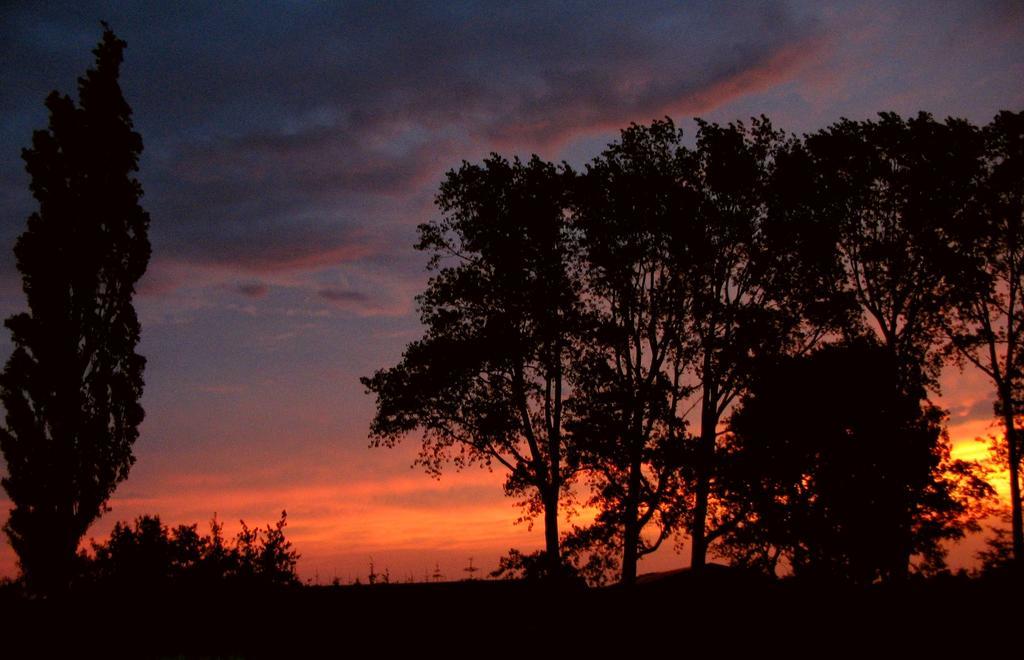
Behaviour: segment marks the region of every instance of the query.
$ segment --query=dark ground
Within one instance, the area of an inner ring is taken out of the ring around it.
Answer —
[[[1021,584],[1005,578],[972,579],[953,577],[915,581],[896,587],[851,588],[764,580],[713,566],[703,577],[684,572],[655,576],[630,589],[549,588],[518,582],[481,581],[452,583],[304,587],[281,591],[140,590],[135,594],[79,593],[60,602],[27,600],[8,588],[0,596],[1,657],[428,657],[735,657],[754,657],[770,652],[796,657],[926,657],[986,656],[1020,642],[1022,629]]]

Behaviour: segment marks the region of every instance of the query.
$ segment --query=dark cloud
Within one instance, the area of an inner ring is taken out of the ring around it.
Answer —
[[[476,157],[495,147],[532,151],[588,130],[602,130],[671,113],[698,111],[733,95],[772,84],[813,51],[820,32],[816,23],[780,3],[735,8],[713,3],[530,3],[505,6],[416,2],[385,5],[371,2],[336,5],[176,3],[160,6],[76,2],[8,5],[4,11],[2,104],[5,110],[0,182],[5,223],[0,238],[13,242],[10,217],[23,218],[30,205],[16,150],[45,119],[41,102],[50,87],[72,92],[75,77],[90,63],[90,49],[100,35],[96,17],[103,16],[129,44],[122,82],[147,146],[140,174],[152,216],[154,252],[176,260],[259,271],[310,267],[370,256],[388,248],[379,218],[382,203],[433,186],[442,172],[463,157]]]
[[[266,284],[259,282],[247,282],[237,284],[236,291],[241,294],[248,297],[259,298],[264,296],[268,293],[269,288]]]
[[[333,288],[323,288],[317,291],[317,295],[321,298],[336,303],[364,303],[369,301],[369,297],[364,293],[353,290]]]
[[[983,398],[975,401],[969,404],[962,404],[951,406],[950,411],[950,417],[953,422],[960,423],[971,421],[986,420],[995,420],[995,415],[993,401],[987,398]]]

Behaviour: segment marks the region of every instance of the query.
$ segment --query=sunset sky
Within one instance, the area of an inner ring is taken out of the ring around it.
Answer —
[[[425,257],[413,249],[416,225],[435,216],[432,199],[446,170],[494,151],[584,164],[629,123],[670,116],[691,133],[695,115],[722,122],[764,113],[779,127],[802,134],[844,117],[866,119],[883,110],[962,117],[985,124],[1001,109],[1024,110],[1024,10],[1019,2],[632,2],[101,3],[79,2],[5,3],[0,11],[0,316],[24,309],[12,248],[34,206],[19,151],[47,121],[43,100],[52,89],[73,93],[106,21],[128,45],[121,84],[145,143],[139,176],[150,215],[153,257],[135,302],[144,328],[139,352],[147,357],[144,425],[135,448],[137,463],[87,537],[103,538],[115,521],[158,512],[167,523],[206,522],[215,511],[233,532],[238,518],[263,525],[288,509],[289,536],[303,556],[298,567],[303,578],[365,578],[370,560],[399,580],[439,567],[449,578],[461,577],[468,558],[489,571],[508,547],[539,548],[542,530],[512,525],[519,513],[501,491],[502,474],[473,469],[434,480],[409,466],[417,448],[414,437],[397,449],[368,449],[367,430],[374,404],[357,379],[396,362],[405,344],[421,335],[413,298],[425,286]],[[989,432],[993,398],[981,375],[952,371],[944,379],[943,404],[951,410],[950,433],[964,456],[980,448],[971,439]],[[670,548],[641,564],[641,573],[685,564]],[[14,552],[0,541],[0,576],[16,575]],[[953,551],[953,565],[969,564],[975,541]],[[9,334],[1,331],[0,360],[11,353]],[[1,522],[11,503],[0,498]]]

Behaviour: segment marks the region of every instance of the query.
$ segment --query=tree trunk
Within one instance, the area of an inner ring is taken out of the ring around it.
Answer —
[[[712,370],[712,351],[710,346],[705,346],[703,360],[701,422],[701,432],[697,452],[696,468],[695,501],[692,529],[691,570],[700,571],[706,565],[707,545],[706,521],[709,505],[710,473],[718,420],[717,411],[717,389]]]
[[[553,488],[543,494],[544,506],[544,522],[546,562],[547,566],[547,577],[552,580],[560,577],[562,572],[558,525],[558,488]]]
[[[633,517],[625,520],[623,558],[623,563],[621,577],[621,584],[627,586],[635,584],[637,573],[638,551],[639,535],[636,522],[636,507],[634,502],[631,508],[633,511],[627,511],[626,515]]]
[[[1022,517],[1020,482],[1020,461],[1017,431],[1014,424],[1014,416],[1010,399],[1004,395],[1002,408],[1005,430],[1005,438],[1008,448],[1011,513],[1011,526],[1013,561],[1016,567],[1024,566],[1024,521]]]
[[[705,389],[705,403],[702,407],[701,422],[701,432],[698,449],[697,468],[697,476],[693,522],[691,533],[692,540],[691,569],[700,570],[706,565],[707,547],[707,536],[706,521],[709,505],[709,495],[713,454],[715,449],[715,439],[718,420],[714,403],[707,404],[709,397]]]
[[[639,552],[640,531],[638,522],[639,496],[641,481],[641,466],[639,460],[631,461],[627,491],[624,505],[623,556],[622,562],[621,585],[634,585],[637,575],[637,567]]]
[[[706,542],[706,519],[708,510],[709,492],[710,483],[706,470],[700,469],[697,480],[696,489],[696,498],[693,525],[691,533],[692,539],[691,560],[690,564],[692,569],[697,570],[702,569],[706,564],[707,547]]]

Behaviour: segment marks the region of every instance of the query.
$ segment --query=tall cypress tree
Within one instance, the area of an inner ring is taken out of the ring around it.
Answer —
[[[22,151],[38,210],[32,214],[14,249],[29,309],[5,320],[15,347],[0,378],[0,396],[7,414],[0,432],[0,446],[9,474],[2,482],[14,506],[5,527],[28,587],[37,593],[54,593],[67,588],[72,577],[79,541],[106,505],[117,484],[126,478],[134,459],[132,451],[144,413],[141,403],[145,359],[135,352],[141,329],[131,300],[150,259],[149,216],[138,203],[143,191],[135,177],[142,145],[118,82],[125,44],[104,24],[103,38],[93,51],[96,65],[78,80],[79,102],[53,91],[46,100],[49,128],[34,132],[31,147]]]

